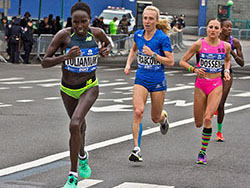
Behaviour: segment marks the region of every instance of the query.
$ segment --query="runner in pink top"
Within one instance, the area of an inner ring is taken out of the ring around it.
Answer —
[[[197,163],[200,164],[207,164],[206,153],[207,147],[209,142],[212,135],[212,118],[220,102],[222,94],[222,85],[221,74],[223,63],[225,68],[224,73],[224,80],[229,80],[230,78],[229,72],[230,64],[230,56],[231,48],[230,44],[222,42],[219,38],[221,31],[221,22],[217,19],[212,19],[208,21],[207,28],[207,35],[206,37],[195,42],[185,54],[182,58],[179,64],[185,68],[190,72],[195,72],[197,75],[194,92],[194,114],[195,124],[198,128],[204,125],[202,133],[201,145],[202,145],[199,153]],[[198,63],[196,68],[189,64],[188,62],[196,53],[198,56]]]

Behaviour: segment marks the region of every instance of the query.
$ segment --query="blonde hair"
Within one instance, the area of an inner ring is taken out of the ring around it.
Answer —
[[[159,23],[157,23],[156,28],[162,30],[165,34],[169,34],[168,33],[171,29],[171,28],[168,21],[165,19],[159,19]]]
[[[144,9],[143,14],[144,16],[144,12],[147,10],[155,11],[157,16],[157,22],[159,20],[160,12],[158,8],[154,6],[148,6]]]

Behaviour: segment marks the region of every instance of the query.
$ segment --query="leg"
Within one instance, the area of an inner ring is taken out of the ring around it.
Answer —
[[[222,124],[224,117],[224,106],[228,95],[231,87],[232,86],[233,78],[233,74],[231,74],[231,79],[228,81],[224,81],[223,79],[223,92],[222,96],[218,109],[218,113],[217,118],[218,128],[221,133]],[[218,125],[220,124],[221,126]]]
[[[146,88],[140,85],[135,84],[133,90],[133,100],[134,114],[134,118],[132,127],[134,142],[135,147],[138,147],[138,143],[139,129],[139,125],[143,117],[144,110],[146,101],[147,100],[148,92]]]
[[[84,151],[85,129],[86,131],[85,117],[87,113],[91,107],[94,103],[98,96],[99,88],[97,87],[93,87],[86,91],[81,95],[79,100],[74,99],[62,92],[61,92],[64,104],[69,116],[71,119],[69,128],[70,130],[70,151],[71,167],[71,171],[77,172],[77,167],[78,155],[81,147],[81,151]],[[83,145],[80,144],[82,143]]]
[[[163,122],[165,118],[165,116],[163,112],[162,113],[164,103],[165,95],[166,91],[165,90],[163,91],[152,92],[150,93],[151,97],[151,117],[153,122],[156,123]]]
[[[195,87],[194,92],[194,105],[193,103],[194,118],[195,124],[197,128],[201,127],[203,124],[203,120],[206,107],[207,103],[207,97],[205,93],[199,88]]]

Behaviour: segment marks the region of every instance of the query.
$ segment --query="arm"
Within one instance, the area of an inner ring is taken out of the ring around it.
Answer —
[[[164,57],[159,55],[160,54],[156,54],[155,59],[156,60],[165,65],[170,66],[174,66],[174,58],[172,53],[167,51],[164,51],[165,56]],[[153,56],[154,53],[148,46],[144,45],[143,49],[143,53],[149,56]]]
[[[41,63],[42,67],[45,68],[52,67],[61,63],[65,61],[66,60],[74,58],[80,55],[81,54],[80,49],[80,48],[76,46],[72,47],[68,53],[55,57],[54,56],[54,55],[59,48],[66,44],[66,39],[71,40],[69,39],[69,35],[66,30],[66,29],[59,31],[54,37],[51,42],[49,46]]]
[[[133,44],[129,54],[128,57],[127,61],[126,66],[124,69],[124,72],[127,74],[131,73],[130,72],[131,65],[133,61],[136,56],[137,52],[137,46],[135,42],[133,42]]]
[[[201,77],[205,75],[204,69],[202,68],[198,69],[200,68],[195,68],[187,62],[195,55],[193,54],[199,53],[199,52],[201,48],[201,42],[200,40],[196,41],[184,55],[181,60],[180,59],[179,65],[190,71],[191,69],[191,71],[197,73],[195,74],[198,74],[196,75]]]
[[[230,70],[229,72],[231,62],[230,61],[231,46],[230,44],[225,42],[224,44],[225,44],[226,53],[225,56],[226,54],[224,61],[224,79],[225,81],[230,80]]]
[[[234,38],[233,40],[234,46],[236,50],[236,54],[232,49],[231,54],[236,62],[236,63],[242,67],[244,66],[244,60],[242,51],[242,47],[239,41],[239,40]]]
[[[101,44],[101,47],[99,49],[99,54],[103,57],[107,57],[110,52],[112,48],[111,44],[107,36],[102,29],[98,28],[95,28],[91,27],[91,30],[96,38]]]

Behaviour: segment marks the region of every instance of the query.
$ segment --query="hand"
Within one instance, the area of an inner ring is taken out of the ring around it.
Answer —
[[[223,78],[225,81],[229,81],[231,78],[229,73],[228,72],[224,72],[224,78]]]
[[[77,46],[73,46],[66,55],[67,57],[67,59],[72,59],[81,55],[81,52],[79,47]]]
[[[130,72],[130,67],[131,66],[127,65],[126,66],[124,69],[125,74],[128,75]]]
[[[196,73],[199,78],[203,78],[205,75],[205,69],[203,68],[195,68],[194,72]]]
[[[153,55],[153,51],[147,46],[144,44],[143,49],[143,53],[149,56],[152,56]]]
[[[110,50],[106,47],[105,46],[105,42],[103,42],[101,48],[99,50],[99,54],[103,57],[107,57],[109,53]]]

